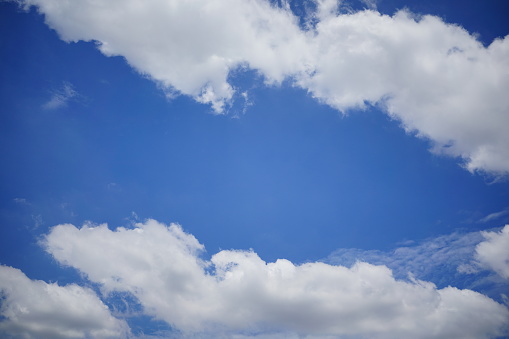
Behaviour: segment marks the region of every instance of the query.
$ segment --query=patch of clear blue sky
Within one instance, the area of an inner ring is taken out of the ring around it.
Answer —
[[[92,43],[64,43],[43,22],[43,17],[34,12],[22,13],[12,3],[0,3],[1,74],[0,95],[0,152],[3,162],[0,183],[0,262],[23,270],[31,278],[70,281],[75,278],[69,270],[61,271],[37,244],[38,237],[55,224],[70,222],[79,225],[86,220],[109,223],[110,227],[127,225],[133,211],[142,219],[151,217],[164,222],[177,222],[204,243],[210,255],[221,249],[253,249],[267,262],[283,257],[298,262],[323,258],[337,248],[390,249],[401,240],[420,239],[450,232],[455,229],[476,230],[500,225],[477,223],[484,215],[505,209],[509,201],[509,184],[503,183],[489,185],[483,176],[471,174],[459,167],[458,160],[430,155],[427,142],[408,135],[394,122],[374,108],[342,117],[338,112],[318,103],[302,91],[287,85],[269,89],[251,72],[237,73],[231,79],[237,87],[248,91],[253,104],[235,120],[231,115],[214,117],[209,108],[182,96],[169,102],[154,83],[137,74],[119,57],[108,58],[100,54]],[[380,11],[391,14],[398,8],[406,7],[415,12],[437,14],[480,34],[484,42],[509,33],[502,2],[404,1],[378,1]],[[81,95],[60,108],[49,111],[42,106],[67,82]],[[35,229],[36,219],[43,223]]]

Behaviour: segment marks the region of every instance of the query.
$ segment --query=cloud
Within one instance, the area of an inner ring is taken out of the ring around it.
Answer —
[[[436,16],[417,16],[402,10],[391,17],[372,10],[341,14],[336,0],[315,0],[315,12],[308,14],[306,28],[302,28],[286,1],[280,8],[264,0],[237,0],[155,1],[145,2],[137,0],[100,2],[83,0],[63,3],[57,0],[18,0],[27,7],[34,5],[45,15],[46,21],[66,41],[95,41],[105,56],[122,55],[131,66],[160,84],[171,96],[178,92],[194,97],[197,101],[211,105],[220,114],[230,105],[236,90],[227,80],[231,70],[254,69],[270,84],[277,84],[286,79],[308,91],[315,98],[343,112],[376,105],[400,122],[405,129],[432,142],[434,152],[461,158],[469,171],[481,170],[497,175],[509,172],[509,113],[509,38],[495,40],[487,47],[459,26],[445,23]],[[47,103],[47,107],[57,107],[66,101],[64,93]],[[364,1],[373,8],[375,1]]]
[[[215,111],[221,112],[232,98],[234,90],[227,80],[230,70],[246,65],[261,72],[268,82],[276,83],[303,67],[303,61],[299,54],[307,55],[305,37],[298,28],[296,17],[287,10],[276,8],[266,1],[225,0],[197,1],[159,1],[150,3],[137,1],[113,1],[105,3],[90,1],[69,2],[63,6],[60,1],[19,1],[26,5],[36,5],[41,13],[45,14],[47,23],[58,32],[64,41],[96,41],[100,50],[106,55],[123,55],[129,64],[143,74],[150,76],[171,94],[176,91],[192,96],[199,102],[211,104]]]
[[[503,210],[496,212],[490,214],[480,219],[479,222],[484,223],[490,222],[498,219],[509,214],[509,207]]]
[[[32,214],[31,216],[34,223],[33,229],[37,229],[38,228],[42,225],[44,225],[44,222],[41,214],[35,214],[37,215]]]
[[[73,85],[67,82],[63,82],[63,84],[60,90],[55,91],[49,101],[42,105],[43,109],[51,110],[58,109],[67,106],[68,102],[80,96],[80,94],[75,90]]]
[[[107,308],[92,290],[75,285],[60,286],[55,283],[49,284],[42,281],[31,280],[20,270],[6,266],[0,266],[0,294],[1,298],[0,315],[0,335],[15,338],[110,338],[127,337],[128,329],[124,321],[119,320],[113,317]]]
[[[502,94],[509,90],[509,63],[509,38],[495,41],[487,48],[460,27],[446,24],[437,17],[427,16],[417,19],[408,12],[399,12],[392,17],[382,15],[373,11],[363,11],[355,14],[332,16],[318,23],[312,49],[315,53],[313,74],[300,77],[297,82],[302,87],[308,89],[313,96],[337,109],[345,111],[355,107],[363,108],[367,105],[379,105],[391,116],[400,121],[405,129],[433,142],[434,152],[462,157],[466,162],[465,166],[471,171],[482,169],[496,173],[509,170],[509,138],[504,126],[509,124],[509,100]]]
[[[406,281],[394,279],[390,268],[360,262],[350,268],[317,262],[297,265],[283,258],[268,264],[252,251],[228,250],[214,254],[210,260],[203,259],[204,248],[195,237],[184,232],[180,226],[173,224],[168,227],[154,220],[149,220],[132,228],[118,228],[112,232],[106,225],[94,226],[88,225],[78,228],[69,224],[55,226],[45,238],[43,246],[58,262],[75,268],[100,285],[103,292],[129,292],[138,299],[146,314],[165,321],[183,333],[200,333],[211,336],[215,335],[292,333],[300,335],[350,335],[379,338],[412,338],[442,337],[480,338],[500,335],[509,322],[509,310],[486,296],[470,290],[462,290],[451,287],[437,289],[435,285],[420,280]]]
[[[403,279],[410,274],[419,279],[428,280],[443,286],[457,283],[463,279],[463,273],[476,273],[480,271],[476,264],[472,266],[476,246],[483,240],[482,232],[471,232],[465,233],[455,232],[450,234],[426,239],[420,242],[405,246],[398,247],[390,251],[366,250],[351,248],[335,250],[323,261],[332,264],[349,266],[358,261],[363,261],[379,265],[384,265],[390,268],[396,277]],[[466,268],[470,268],[470,272],[465,272]]]
[[[29,203],[28,200],[24,198],[14,198],[13,201],[18,204],[23,205],[30,205],[30,201]]]
[[[331,253],[323,262],[336,265],[350,266],[358,262],[367,262],[377,265],[386,265],[397,279],[405,279],[410,276],[420,280],[431,281],[439,287],[452,286],[476,290],[509,306],[506,295],[509,295],[509,287],[506,280],[488,265],[480,262],[477,257],[476,249],[485,239],[484,234],[498,233],[491,231],[486,232],[454,232],[450,234],[430,238],[417,242],[412,242],[388,251],[358,249],[354,248],[342,248]]]
[[[476,258],[480,265],[491,269],[498,273],[502,277],[509,280],[509,225],[506,225],[503,229],[498,232],[482,232],[482,234],[486,240],[477,245],[475,250],[476,254]]]
[[[375,10],[377,9],[377,0],[361,0],[361,1],[368,9]]]

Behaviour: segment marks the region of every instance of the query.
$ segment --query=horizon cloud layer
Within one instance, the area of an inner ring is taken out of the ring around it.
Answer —
[[[120,227],[113,231],[106,226],[85,225],[79,229],[69,224],[55,226],[44,239],[43,246],[59,263],[76,268],[93,282],[99,284],[103,293],[126,292],[136,297],[147,314],[161,320],[186,333],[201,333],[290,332],[305,335],[354,335],[384,338],[426,338],[430,337],[467,338],[479,338],[500,335],[509,324],[509,309],[478,292],[450,287],[438,289],[434,284],[418,280],[403,281],[395,279],[388,267],[359,262],[350,268],[317,262],[296,265],[284,258],[268,264],[253,251],[223,250],[206,260],[201,258],[204,248],[193,235],[186,233],[176,224],[167,226],[154,220],[148,220],[130,229]]]
[[[408,279],[402,278],[399,266],[407,259],[396,257],[401,262],[394,268],[378,263],[377,256],[345,266],[318,261],[296,264],[284,259],[266,263],[252,250],[223,250],[205,259],[205,247],[192,235],[176,224],[167,225],[150,219],[127,228],[109,229],[107,225],[84,224],[80,229],[70,224],[55,225],[40,241],[40,245],[61,265],[75,268],[87,280],[100,288],[99,296],[92,289],[71,284],[65,286],[29,279],[21,270],[0,265],[0,294],[3,299],[0,309],[0,333],[14,337],[32,338],[135,337],[125,320],[132,308],[153,319],[164,321],[176,332],[172,334],[184,337],[223,337],[240,336],[255,337],[278,336],[295,337],[322,336],[372,338],[490,338],[509,334],[509,309],[487,296],[469,289],[460,289],[449,286],[440,289],[433,283],[414,278],[410,261]],[[484,242],[477,236],[476,257],[479,263],[503,276],[499,258],[505,258],[509,253],[505,245],[508,225],[499,232],[480,232]],[[451,235],[454,241],[445,247],[432,245],[444,241],[442,236],[417,247],[433,256],[433,246],[438,255],[453,258],[466,252],[457,243],[468,242],[467,246],[473,249],[473,232],[463,236]],[[101,299],[109,300],[110,308],[116,309],[114,316]],[[115,302],[120,302],[125,311],[118,311]],[[115,296],[125,296],[114,302]]]

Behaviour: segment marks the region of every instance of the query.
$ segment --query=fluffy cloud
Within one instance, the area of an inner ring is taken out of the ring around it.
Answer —
[[[47,23],[58,32],[64,41],[96,41],[100,50],[107,56],[120,55],[126,58],[127,62],[141,73],[149,76],[169,91],[174,90],[192,96],[198,101],[211,104],[216,111],[220,113],[235,91],[227,81],[229,70],[247,65],[262,72],[269,82],[278,82],[303,67],[306,47],[305,37],[299,29],[294,16],[289,11],[271,6],[267,1],[249,0],[152,1],[148,2],[135,0],[98,2],[94,1],[30,1],[20,1],[27,5],[37,5],[40,11],[46,15]]]
[[[66,41],[95,41],[104,55],[121,55],[139,72],[152,78],[169,92],[178,92],[192,96],[200,102],[211,104],[215,112],[223,112],[236,91],[228,81],[230,70],[246,67],[258,71],[268,83],[276,84],[286,79],[307,90],[316,98],[341,111],[377,105],[403,124],[404,128],[432,141],[435,152],[462,158],[470,171],[483,170],[496,174],[509,173],[509,112],[509,38],[495,40],[486,48],[473,36],[458,26],[447,24],[435,16],[418,17],[403,11],[391,17],[371,10],[345,14],[338,13],[338,2],[334,0],[315,0],[316,11],[308,15],[303,29],[285,0],[280,8],[264,0],[205,0],[183,1],[175,0],[143,1],[137,0],[100,2],[88,0],[71,1],[49,0],[17,0],[28,7],[34,5],[45,15],[47,23]]]
[[[0,314],[2,318],[0,322],[0,334],[15,338],[95,338],[115,338],[128,336],[128,327],[124,322],[113,317],[108,309],[92,290],[75,285],[60,286],[54,283],[50,284],[40,281],[32,281],[21,271],[12,267],[0,266],[0,291],[1,301]]]
[[[177,225],[166,226],[152,219],[131,229],[121,228],[112,231],[105,225],[98,226],[86,225],[80,228],[67,224],[54,227],[44,240],[45,249],[60,263],[74,267],[83,273],[92,281],[100,284],[105,292],[117,291],[128,292],[136,296],[147,314],[163,320],[185,333],[245,334],[252,333],[295,333],[301,335],[352,335],[385,338],[428,338],[479,338],[499,335],[509,323],[509,310],[485,296],[470,290],[460,290],[452,287],[437,289],[433,284],[420,281],[397,281],[388,267],[359,263],[350,268],[319,263],[294,264],[284,258],[268,264],[252,251],[222,251],[212,256],[210,260],[200,259],[204,248],[192,235],[186,233]]]
[[[367,103],[380,105],[393,117],[401,121],[405,128],[433,141],[435,152],[463,157],[469,170],[485,169],[496,173],[509,170],[509,135],[503,126],[509,126],[509,101],[504,94],[509,90],[509,38],[495,41],[487,48],[460,27],[446,24],[438,17],[426,16],[418,19],[406,12],[399,12],[392,17],[386,16],[373,11],[365,11],[347,15],[332,15],[319,22],[316,27],[316,36],[312,41],[313,61],[313,74],[300,77],[298,84],[311,92],[313,96],[342,111],[355,107],[362,107]]]
[[[502,277],[509,280],[509,225],[507,225],[499,232],[481,232],[486,240],[476,246],[476,258],[481,265],[489,268],[495,271]]]

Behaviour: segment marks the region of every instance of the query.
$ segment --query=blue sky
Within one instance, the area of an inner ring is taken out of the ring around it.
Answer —
[[[508,334],[509,226],[509,136],[509,99],[509,24],[505,18],[509,8],[502,1],[279,1],[202,1],[116,2],[29,0],[0,2],[0,86],[2,175],[0,179],[0,287],[2,294],[0,333],[7,338],[170,337],[248,337],[429,338],[503,337]]]

